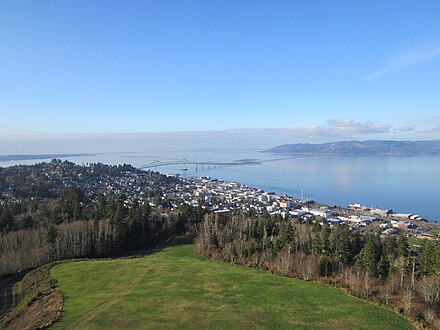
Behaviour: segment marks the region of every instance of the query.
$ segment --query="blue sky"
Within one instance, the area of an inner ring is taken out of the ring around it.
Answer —
[[[0,138],[12,140],[25,137],[66,134],[217,131],[270,136],[281,136],[292,142],[354,138],[387,138],[410,139],[440,138],[440,1],[382,1],[180,1],[77,1],[39,1],[1,0],[0,5]]]

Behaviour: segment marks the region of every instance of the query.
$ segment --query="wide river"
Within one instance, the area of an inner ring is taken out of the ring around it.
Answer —
[[[440,219],[440,156],[294,156],[286,159],[286,156],[262,153],[257,150],[245,149],[213,149],[209,150],[182,150],[136,153],[99,154],[91,156],[69,157],[75,163],[101,162],[111,164],[127,163],[138,167],[149,164],[155,160],[170,162],[185,158],[192,161],[203,162],[227,162],[245,159],[264,161],[258,165],[248,165],[221,167],[194,165],[172,165],[153,167],[152,170],[170,174],[179,174],[184,177],[207,176],[240,183],[278,193],[286,193],[296,198],[312,199],[319,203],[334,204],[346,207],[350,203],[359,202],[363,205],[395,210],[395,212],[412,213],[418,214],[427,219],[436,221]],[[0,162],[0,166],[10,166],[17,163],[32,164],[42,160]]]

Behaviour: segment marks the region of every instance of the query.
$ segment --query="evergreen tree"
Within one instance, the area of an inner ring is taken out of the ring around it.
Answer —
[[[397,257],[408,257],[409,253],[409,245],[408,240],[406,236],[402,234],[400,234],[398,238],[396,243],[397,247]]]
[[[51,225],[48,229],[46,237],[47,244],[48,242],[50,245],[54,245],[56,241],[58,234],[57,228],[53,225]]]
[[[425,240],[422,245],[417,259],[418,263],[418,268],[421,275],[440,275],[440,243],[437,241]]]
[[[350,265],[352,262],[354,256],[353,255],[352,240],[348,226],[344,225],[339,230],[336,240],[336,253],[340,259],[343,265]]]
[[[312,226],[312,252],[317,255],[321,255],[323,250],[322,240],[321,237],[321,228],[320,224],[315,222]]]
[[[282,250],[285,247],[289,249],[289,251],[292,250],[294,242],[294,230],[292,225],[290,221],[283,221],[280,226],[280,229],[275,246],[275,249],[278,251]]]
[[[365,242],[364,246],[361,251],[356,258],[356,268],[361,271],[367,272],[371,275],[376,276],[378,272],[378,263],[380,260],[382,253],[382,248],[380,239],[379,235],[375,232],[369,232],[365,238]]]
[[[330,239],[329,241],[331,231],[329,226],[328,224],[324,224],[322,227],[321,233],[322,249],[322,254],[324,254],[329,255],[331,251],[330,248]]]
[[[4,232],[7,232],[11,230],[14,224],[14,218],[10,210],[9,206],[5,206],[2,211],[0,217],[0,230]]]
[[[395,259],[397,256],[397,244],[396,239],[394,235],[390,235],[385,238],[383,242],[383,254],[387,256],[391,260]]]
[[[127,246],[128,231],[127,224],[126,214],[125,201],[125,197],[122,193],[118,199],[116,203],[116,208],[110,223],[113,227],[115,231],[115,245],[119,248],[123,248]]]
[[[325,255],[322,255],[319,260],[318,267],[320,276],[324,276],[326,277],[331,275],[332,271],[332,264],[330,259],[329,256]]]
[[[112,219],[113,218],[116,211],[117,203],[115,197],[113,193],[110,193],[109,195],[108,202],[106,210],[106,216],[108,219]]]
[[[391,271],[391,264],[389,259],[387,255],[382,255],[378,263],[377,268],[377,274],[378,278],[384,280],[384,281],[387,280],[390,275]]]
[[[105,197],[103,193],[100,193],[98,197],[97,208],[97,210],[95,219],[101,219],[105,217],[105,212],[107,205]]]

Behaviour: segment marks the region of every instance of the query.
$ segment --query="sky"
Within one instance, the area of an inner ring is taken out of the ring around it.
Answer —
[[[125,1],[41,0],[1,0],[0,5],[0,153],[30,150],[51,151],[50,141],[75,141],[143,137],[167,137],[205,140],[224,139],[268,147],[275,143],[322,142],[349,139],[397,139],[415,140],[440,138],[440,0],[304,1],[257,1],[129,0]]]

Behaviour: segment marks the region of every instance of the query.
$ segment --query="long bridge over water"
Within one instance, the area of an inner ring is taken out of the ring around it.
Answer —
[[[229,162],[204,161],[194,161],[184,158],[179,160],[173,161],[168,161],[162,162],[164,161],[154,160],[153,162],[140,166],[141,170],[142,169],[154,168],[162,166],[183,165],[188,165],[220,167],[232,166],[247,165],[256,165],[261,164],[261,162],[253,159],[248,159]]]

